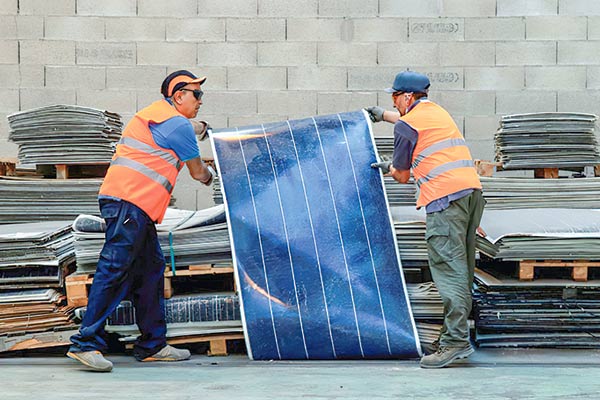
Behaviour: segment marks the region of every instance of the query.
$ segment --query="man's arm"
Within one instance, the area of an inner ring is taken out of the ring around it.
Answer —
[[[392,164],[390,167],[390,173],[393,178],[398,182],[403,184],[407,183],[410,177],[410,170],[401,170],[394,168]]]
[[[186,162],[190,175],[194,179],[198,181],[207,186],[211,184],[213,179],[213,175],[208,166],[204,163],[200,157],[196,157],[187,161]]]

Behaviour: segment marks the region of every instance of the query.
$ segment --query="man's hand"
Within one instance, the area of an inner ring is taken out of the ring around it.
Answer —
[[[216,174],[215,170],[209,165],[206,165],[206,170],[207,168],[208,172],[210,175],[209,179],[205,181],[199,181],[203,184],[207,186],[209,186],[212,184],[214,177]]]
[[[375,106],[371,106],[373,107],[368,107],[364,109],[367,111],[372,122],[380,122],[384,120],[384,114],[385,110],[381,107]]]
[[[371,168],[380,168],[383,174],[387,174],[390,173],[391,162],[387,161],[383,161],[383,162],[376,163],[372,163],[371,166]]]
[[[212,130],[211,126],[206,121],[200,120],[190,120],[194,129],[195,133],[198,138],[198,140],[202,141],[206,139],[209,135]]]

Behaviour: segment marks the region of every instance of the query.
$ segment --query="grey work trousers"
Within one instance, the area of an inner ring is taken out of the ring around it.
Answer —
[[[442,299],[444,308],[444,322],[440,335],[440,346],[457,347],[466,346],[469,342],[469,334],[468,319],[472,306],[472,298],[471,293],[473,282],[475,263],[475,252],[476,230],[480,223],[485,203],[481,190],[474,190],[471,194],[452,202],[449,207],[441,211],[427,214],[426,223],[426,234],[430,271]]]

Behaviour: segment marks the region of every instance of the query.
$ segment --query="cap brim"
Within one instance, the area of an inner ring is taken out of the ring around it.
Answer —
[[[397,91],[392,88],[387,88],[383,90],[388,93],[393,93]]]
[[[207,77],[206,76],[198,78],[192,80],[186,83],[189,84],[193,84],[197,83],[202,84],[206,81]]]

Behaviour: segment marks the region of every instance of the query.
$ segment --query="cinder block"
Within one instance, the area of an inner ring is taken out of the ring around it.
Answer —
[[[55,41],[42,40],[38,41],[20,41],[20,64],[46,64],[71,65],[75,64],[75,42],[67,41]]]
[[[318,44],[318,64],[326,66],[358,66],[371,65],[375,66],[377,63],[377,45],[373,43],[358,43],[336,42],[322,42]]]
[[[373,17],[378,16],[378,0],[318,0],[318,13],[320,16],[337,17],[362,17],[371,16]]]
[[[492,116],[465,116],[465,122],[464,135],[468,142],[475,141],[492,141],[495,133],[499,127],[499,116],[494,115]]]
[[[203,106],[202,105],[196,118],[207,121],[213,129],[218,129],[228,127],[227,123],[228,119],[226,115],[222,113],[216,114],[208,114],[204,112]],[[201,148],[200,146],[201,156],[212,154],[210,143],[207,139],[206,141],[200,142]]]
[[[207,81],[201,86],[205,92],[210,91],[227,90],[227,69],[225,66],[219,67],[208,67],[203,65],[200,60],[200,66],[194,65],[187,66],[182,64],[178,64],[167,68],[167,75],[177,70],[184,69],[188,70],[198,76],[207,76]]]
[[[197,5],[197,0],[171,0],[167,1],[145,0],[137,0],[137,12],[139,16],[166,17],[192,17],[196,15],[198,10]]]
[[[104,20],[100,18],[90,17],[72,17],[47,17],[45,23],[45,29],[44,38],[49,39],[76,40],[79,41],[102,41],[105,37],[105,33]]]
[[[134,91],[136,99],[136,112],[146,107],[156,101],[164,98],[160,93],[159,89],[154,88],[154,90],[150,89],[149,85],[143,90],[136,90]],[[160,85],[157,87],[160,88]]]
[[[195,43],[177,42],[139,42],[137,45],[137,65],[161,65],[184,64],[190,65],[197,62],[197,47]]]
[[[391,86],[396,75],[399,72],[406,69],[406,65],[403,64],[396,67],[352,67],[348,68],[348,90],[359,91],[359,90],[380,91]]]
[[[77,64],[104,65],[135,65],[136,61],[136,47],[135,43],[89,42],[81,42],[77,44]]]
[[[287,18],[287,41],[304,41],[308,42],[315,41],[339,41],[342,37],[342,27],[346,25],[343,20],[338,18],[321,18],[317,19],[311,18]]]
[[[600,66],[591,66],[587,67],[587,88],[590,89],[600,89]]]
[[[418,18],[411,18],[409,21],[409,42],[454,42],[464,40],[464,18],[430,18],[426,19]]]
[[[109,41],[121,41],[125,42],[134,41],[165,41],[165,20],[157,18],[143,18],[139,17],[131,18],[126,17],[124,18],[109,18],[105,19],[106,33],[106,39]]]
[[[213,18],[187,18],[183,19],[171,19],[166,22],[166,35],[167,41],[192,41],[199,42],[222,41],[226,41],[226,28],[225,19]]]
[[[377,92],[345,92],[320,92],[317,97],[318,115],[331,114],[359,110],[366,107],[377,105]]]
[[[600,2],[593,0],[559,0],[558,7],[559,15],[572,16],[596,16],[600,15]]]
[[[212,17],[216,16],[225,17],[233,17],[256,16],[258,9],[257,0],[230,0],[226,1],[220,0],[198,0],[198,15],[202,17]]]
[[[18,146],[14,143],[8,142],[7,138],[2,139],[4,140],[0,140],[0,157],[16,157],[18,153]],[[8,136],[8,124],[6,121],[6,117],[2,118],[2,116],[0,116],[2,120],[0,123],[0,132],[7,132]]]
[[[594,90],[588,90],[584,91],[572,91],[558,92],[558,107],[557,111],[562,112],[576,112],[591,113],[596,115],[600,115],[600,91]]]
[[[93,0],[77,0],[77,15],[84,15],[107,16],[137,16],[137,0],[105,0],[101,1]],[[38,0],[43,1],[45,0]]]
[[[556,42],[527,42],[501,42],[496,44],[496,65],[556,65]]]
[[[558,0],[497,0],[497,16],[521,16],[544,15],[557,15],[558,11]]]
[[[246,41],[253,42],[278,41],[285,40],[286,31],[284,19],[271,18],[237,19],[229,18],[227,21],[227,41],[242,42]]]
[[[19,110],[19,89],[0,89],[0,113],[13,113]]]
[[[63,104],[72,105],[76,104],[76,93],[74,89],[37,88],[31,88],[23,89],[20,90],[20,100],[21,110],[25,110],[45,106],[57,104]]]
[[[18,0],[0,0],[0,15],[16,15],[18,12],[19,4]]]
[[[289,115],[298,114],[306,116],[316,115],[317,111],[317,93],[312,91],[274,91],[266,92],[262,91],[257,93],[258,101],[258,113],[272,115]]]
[[[380,43],[378,47],[378,61],[381,66],[389,65],[396,66],[408,63],[414,66],[426,66],[439,65],[439,43]]]
[[[524,67],[467,67],[465,70],[465,88],[468,90],[511,90],[522,89],[524,86]]]
[[[465,20],[465,40],[470,41],[496,41],[525,40],[525,20],[522,18],[469,18]]]
[[[586,33],[587,21],[585,17],[546,16],[541,16],[537,17],[528,17],[525,19],[526,27],[526,40],[584,40],[587,38]]]
[[[558,57],[557,64],[586,65],[596,65],[600,64],[600,41],[562,41],[558,43]]]
[[[44,36],[44,17],[40,16],[17,16],[16,20],[17,30],[17,38],[22,39],[27,39],[38,40]]]
[[[166,67],[154,66],[134,66],[130,67],[106,67],[106,87],[109,89],[128,89],[153,88],[154,92],[159,93],[162,82],[168,74]]]
[[[571,67],[563,66],[555,66],[553,67],[526,67],[526,75],[525,80],[526,84],[526,88],[531,89],[554,90],[582,90],[586,89],[587,73],[585,66],[575,66]]]
[[[589,39],[587,40],[600,40],[600,17],[588,17],[587,20],[587,37],[585,37],[581,40]]]
[[[0,64],[0,88],[7,89],[18,89],[20,85],[20,73],[18,64]]]
[[[286,88],[286,67],[228,67],[228,88],[231,90],[281,90]]]
[[[483,116],[495,114],[495,91],[463,91],[458,95],[456,91],[432,91],[429,96],[431,100],[437,103],[447,110],[451,115],[468,116],[474,116],[479,115]]]
[[[288,68],[288,89],[293,90],[317,90],[321,91],[328,90],[347,90],[347,73],[346,68],[309,66],[293,67]]]
[[[20,79],[20,88],[39,88],[44,86],[45,82],[45,65],[19,65]]]
[[[77,104],[83,106],[97,108],[119,113],[135,113],[136,109],[136,94],[134,91],[122,90],[93,90],[85,88],[80,88],[77,92]]]
[[[437,0],[421,0],[417,1],[411,0],[380,0],[379,11],[379,16],[390,16],[413,17],[435,17],[440,16],[442,8],[441,6],[441,2]]]
[[[106,69],[103,67],[61,66],[46,66],[46,84],[45,86],[65,89],[70,88],[105,89],[106,73]]]
[[[442,67],[436,68],[430,68],[425,67],[417,69],[417,71],[428,76],[430,80],[432,90],[462,90],[464,87],[464,72],[463,68]],[[387,87],[390,87],[392,82],[390,81]]]
[[[494,161],[495,157],[495,149],[493,140],[473,140],[466,138],[467,145],[469,148],[472,158],[477,159],[483,160]]]
[[[496,58],[495,53],[495,45],[491,42],[451,42],[440,45],[440,64],[446,66],[490,66],[495,65]]]
[[[286,114],[270,114],[258,113],[260,114],[239,115],[235,115],[235,114],[228,116],[228,121],[227,126],[231,128],[232,127],[240,127],[265,124],[284,121],[293,118]]]
[[[313,42],[270,42],[266,43],[258,43],[258,65],[273,66],[294,66],[310,64],[315,64],[317,60],[317,45]]]
[[[17,39],[17,25],[15,16],[5,16],[1,15],[0,18],[0,39]]]
[[[495,17],[496,13],[496,0],[444,0],[442,4],[441,16],[466,17]]]
[[[282,17],[295,16],[300,17],[304,16],[308,17],[313,16],[317,16],[318,12],[318,0],[258,0],[258,16],[269,16],[274,17],[278,16]]]
[[[256,91],[249,92],[227,91],[207,91],[203,98],[202,113],[219,115],[220,114],[255,114],[257,111],[257,95]]]
[[[0,40],[0,64],[19,64],[19,44],[17,40]]]
[[[198,43],[198,62],[200,65],[215,66],[254,66],[257,62],[257,43]]]
[[[75,6],[76,0],[55,0],[51,1],[45,0],[19,0],[19,14],[24,15],[40,15],[44,16],[55,15],[74,15],[76,8]]]
[[[528,90],[526,91],[498,91],[496,94],[496,113],[501,115],[523,113],[546,112],[553,112],[557,111],[557,97],[556,92],[546,91],[536,91]]]
[[[359,18],[348,21],[351,23],[352,40],[356,42],[404,42],[408,41],[408,19],[404,18]]]

